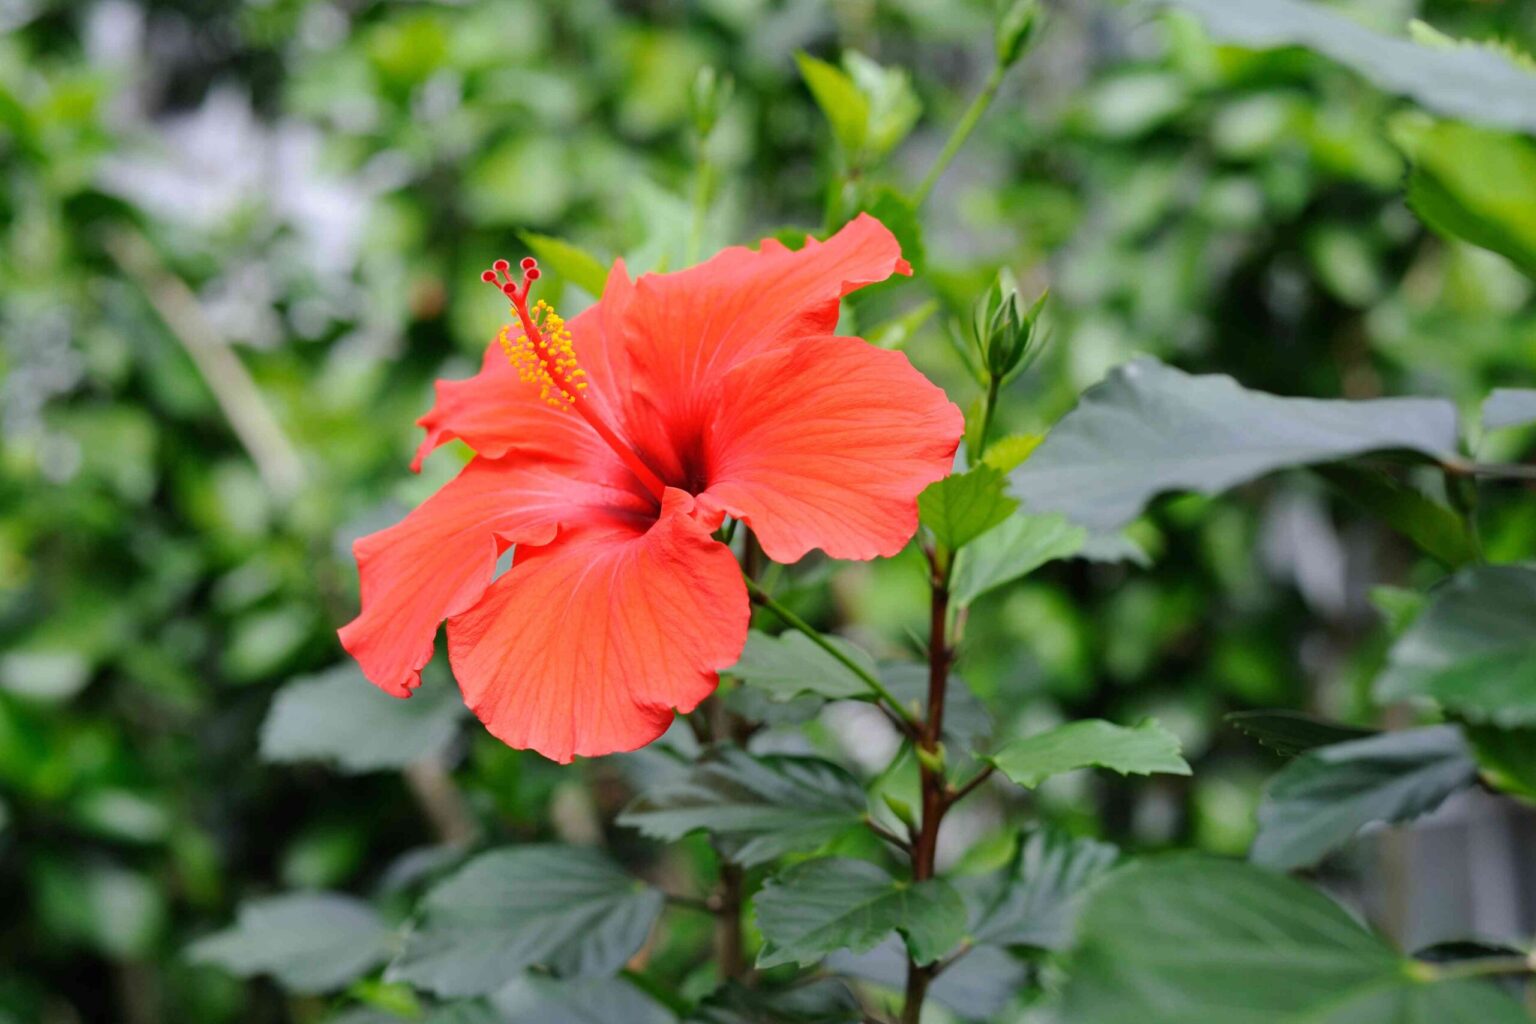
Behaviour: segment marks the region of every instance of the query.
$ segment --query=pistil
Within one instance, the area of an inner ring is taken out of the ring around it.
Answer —
[[[521,261],[522,282],[513,281],[508,261],[497,260],[481,279],[496,286],[509,301],[518,318],[522,333],[520,337],[512,338],[510,328],[503,328],[500,340],[509,360],[524,381],[539,385],[541,398],[557,410],[573,410],[583,418],[634,474],[659,503],[663,500],[666,485],[640,458],[638,454],[605,422],[587,398],[588,383],[585,372],[579,365],[570,333],[566,330],[564,320],[541,300],[531,311],[527,302],[530,287],[541,276],[536,260],[529,256]],[[542,314],[543,327],[537,322]]]

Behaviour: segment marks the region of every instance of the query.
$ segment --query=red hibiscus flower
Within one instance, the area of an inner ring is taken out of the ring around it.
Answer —
[[[526,295],[539,269],[528,259],[519,285],[503,261],[484,276],[506,293],[518,318],[487,351],[482,371],[470,380],[438,382],[436,407],[419,422],[428,430],[413,468],[436,446],[458,437],[477,453],[461,474],[396,525],[357,541],[363,610],[339,635],[370,680],[396,697],[410,695],[446,618],[450,661],[467,703],[498,739],[560,761],[642,747],[711,693],[746,641],[750,604],[732,551],[711,535],[728,515],[747,524],[770,559],[793,563],[815,547],[838,559],[866,559],[896,554],[917,530],[916,495],[948,471],[963,427],[960,412],[900,354],[834,334],[840,296],[909,269],[893,236],[875,219],[863,215],[825,242],[810,241],[798,252],[766,239],[758,251],[732,247],[693,269],[631,280],[616,262],[601,301],[568,323]],[[495,563],[513,545],[512,568],[496,578]]]

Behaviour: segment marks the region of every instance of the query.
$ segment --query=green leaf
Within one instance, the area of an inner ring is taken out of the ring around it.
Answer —
[[[1478,558],[1476,548],[1461,519],[1455,512],[1378,470],[1334,464],[1314,468],[1320,475],[1336,488],[1339,494],[1376,518],[1381,520],[1414,543],[1417,547],[1449,568],[1457,568]]]
[[[1031,512],[1056,512],[1095,530],[1113,530],[1134,519],[1156,494],[1183,490],[1216,493],[1279,468],[1333,461],[1370,452],[1407,449],[1434,458],[1456,455],[1457,410],[1449,401],[1401,398],[1357,401],[1285,398],[1246,389],[1226,375],[1191,375],[1152,360],[1140,359],[1112,370],[1104,381],[1085,392],[1076,408],[1062,419],[1028,461],[1012,474],[1013,491]]]
[[[1332,722],[1305,713],[1286,710],[1263,710],[1231,713],[1226,716],[1227,722],[1285,758],[1289,759],[1311,749],[1363,738],[1375,735],[1375,731]]]
[[[1051,776],[1087,767],[1106,767],[1123,775],[1160,773],[1190,775],[1189,766],[1180,755],[1179,739],[1150,718],[1132,729],[1101,720],[1091,719],[1073,722],[1034,736],[1010,742],[989,759],[1014,782],[1031,789]]]
[[[780,702],[789,701],[804,694],[815,694],[828,699],[874,698],[867,683],[803,634],[793,630],[776,636],[752,630],[737,664],[727,671],[747,685],[761,689],[772,699]],[[875,663],[867,653],[841,638],[829,635],[828,641],[855,662],[874,675]]]
[[[738,982],[731,982],[705,999],[696,1012],[688,1020],[688,1024],[857,1024],[864,1019],[859,1002],[842,982],[831,978],[821,978],[785,989],[767,990],[746,987]]]
[[[1145,860],[1114,872],[1092,891],[1080,928],[1075,965],[1064,995],[1060,1024],[1164,1024],[1317,1024],[1530,1024],[1519,1007],[1488,985],[1426,982],[1435,968],[1406,960],[1360,926],[1327,897],[1302,883],[1244,864],[1191,854]]]
[[[868,341],[879,348],[898,350],[903,348],[932,317],[939,308],[938,300],[929,300],[914,307],[910,310],[874,325],[864,332]]]
[[[1001,473],[989,466],[979,465],[963,473],[949,476],[930,485],[918,496],[920,521],[933,532],[939,544],[951,551],[958,550],[1003,522],[1018,508],[1018,502],[1004,494],[1005,479]]]
[[[840,149],[851,159],[857,158],[862,152],[869,136],[870,104],[851,76],[835,66],[804,53],[797,53],[796,58],[799,69],[813,97],[831,126]]]
[[[904,936],[913,958],[920,963],[934,962],[954,948],[962,938],[966,924],[966,909],[959,895],[949,883],[937,878],[917,883],[899,882],[877,865],[861,860],[831,858],[804,862],[767,883],[755,899],[757,919],[765,941],[757,962],[759,969],[795,962],[807,967],[836,950],[868,951],[895,930]]]
[[[557,979],[535,974],[524,974],[496,992],[491,1001],[496,1013],[495,1024],[675,1024],[676,1017],[630,981],[620,978]]]
[[[1536,143],[1525,137],[1453,122],[1439,122],[1420,114],[1401,117],[1392,122],[1392,138],[1413,162],[1407,193],[1408,204],[1426,225],[1441,235],[1463,240],[1503,255],[1528,275],[1536,276],[1536,198],[1530,193],[1529,182],[1536,179]]]
[[[1536,389],[1519,389],[1502,388],[1494,390],[1484,402],[1481,411],[1482,424],[1485,430],[1492,430],[1525,425],[1536,421]]]
[[[1016,513],[961,551],[956,560],[952,582],[953,598],[960,607],[968,606],[983,594],[1027,575],[1048,562],[1077,555],[1088,540],[1088,531],[1059,515],[1039,515]]]
[[[1008,868],[962,889],[973,909],[969,933],[974,942],[1006,946],[1023,946],[1061,951],[1070,946],[1081,902],[1088,887],[1112,867],[1120,854],[1115,846],[1087,838],[1074,837],[1053,827],[1040,827],[1025,837]]]
[[[305,892],[249,901],[240,907],[234,927],[194,942],[188,949],[188,957],[195,962],[213,964],[240,976],[272,975],[287,990],[302,993],[318,993],[339,989],[387,960],[393,936],[370,905],[352,897],[334,893]]]
[[[1258,812],[1258,833],[1250,856],[1258,864],[1286,870],[1310,865],[1353,838],[1363,828],[1373,823],[1406,821],[1436,809],[1448,796],[1475,783],[1476,766],[1458,727],[1436,726],[1368,737],[1311,749],[1286,765],[1269,783]]]
[[[1168,5],[1198,15],[1214,39],[1255,50],[1300,45],[1338,61],[1386,91],[1411,98],[1425,108],[1456,119],[1536,133],[1536,76],[1495,48],[1475,46],[1431,47],[1377,33],[1338,11],[1320,4],[1293,0],[1161,0]]]
[[[990,443],[982,458],[982,462],[1004,473],[1009,473],[1025,462],[1045,438],[1044,434],[1007,435]]]
[[[1491,726],[1467,726],[1464,731],[1474,753],[1483,779],[1494,788],[1527,801],[1536,802],[1536,728],[1502,729]]]
[[[1409,698],[1432,698],[1447,708],[1474,721],[1510,727],[1536,725],[1536,634],[1536,570],[1519,566],[1475,566],[1459,573],[1433,590],[1427,607],[1390,648],[1386,668],[1375,684],[1375,695],[1382,703]]]
[[[876,159],[885,155],[906,138],[923,110],[905,68],[897,66],[885,67],[856,51],[848,49],[843,58],[844,68],[868,104],[866,144],[869,156]]]
[[[524,231],[518,234],[541,265],[553,271],[565,280],[579,287],[595,298],[600,298],[605,290],[609,269],[596,257],[586,250],[570,242],[551,236]]]
[[[861,783],[842,768],[819,758],[780,756],[757,757],[729,746],[710,759],[699,762],[685,775],[649,788],[618,817],[619,824],[635,828],[655,840],[674,841],[693,831],[710,831],[729,860],[745,866],[755,866],[791,852],[811,852],[862,822],[867,809]]]
[[[529,845],[501,849],[480,855],[427,893],[419,920],[407,937],[404,951],[390,967],[390,977],[447,996],[483,995],[499,990],[511,976],[538,965],[558,975],[589,977],[616,973],[643,944],[663,904],[662,894],[631,878],[600,852],[589,848],[552,845]]]
[[[275,762],[322,760],[331,762],[344,771],[356,773],[403,767],[411,762],[443,754],[456,737],[466,709],[456,687],[448,682],[426,683],[407,699],[394,698],[371,684],[353,665],[346,665],[290,682],[277,693],[261,729],[260,749],[263,759]]]

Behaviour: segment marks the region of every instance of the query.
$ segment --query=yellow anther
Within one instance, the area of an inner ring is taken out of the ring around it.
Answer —
[[[502,328],[498,335],[498,341],[521,381],[539,386],[541,399],[556,408],[570,409],[587,384],[577,380],[587,375],[579,366],[572,336],[564,321],[542,298],[529,311],[529,316],[522,326],[514,325]],[[526,327],[532,327],[536,337],[529,339]]]

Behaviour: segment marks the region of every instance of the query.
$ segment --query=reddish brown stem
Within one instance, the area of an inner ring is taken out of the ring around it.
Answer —
[[[939,753],[941,746],[946,691],[953,653],[947,638],[949,603],[948,571],[941,553],[930,552],[931,582],[931,606],[929,652],[929,688],[927,709],[918,737],[922,813],[920,825],[912,847],[912,879],[919,882],[934,878],[939,831],[944,814],[950,803],[950,796]],[[920,965],[909,958],[901,1024],[918,1024],[929,985],[936,973],[932,965]]]

